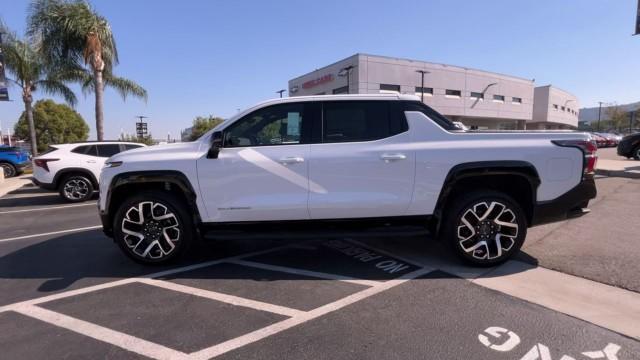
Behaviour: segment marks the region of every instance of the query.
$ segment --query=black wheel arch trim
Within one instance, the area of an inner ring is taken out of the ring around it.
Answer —
[[[87,177],[91,182],[95,190],[98,188],[98,181],[93,174],[89,170],[82,168],[65,168],[58,171],[54,177],[53,182],[55,188],[58,188],[61,184],[60,182],[66,177],[71,174],[75,173],[77,174],[81,174]]]
[[[522,177],[527,180],[531,188],[532,202],[535,206],[536,200],[537,189],[541,182],[539,175],[535,167],[530,163],[526,161],[512,160],[507,160],[503,161],[482,161],[462,163],[454,166],[450,169],[443,183],[437,203],[434,211],[435,219],[442,219],[442,212],[447,202],[451,198],[451,193],[455,186],[460,180],[471,177],[494,175],[514,175]],[[439,228],[435,230],[439,233]],[[438,221],[438,228],[440,221]]]
[[[111,199],[112,195],[117,188],[127,185],[132,184],[157,183],[168,184],[176,186],[182,191],[187,201],[187,205],[194,215],[194,225],[199,226],[201,219],[196,202],[197,195],[193,186],[186,175],[180,171],[170,170],[151,170],[149,171],[140,171],[120,173],[113,177],[107,191],[105,204],[105,208],[100,210],[100,215],[103,227],[103,231],[109,236],[113,236],[112,222],[113,218],[113,214],[109,212],[111,205]]]

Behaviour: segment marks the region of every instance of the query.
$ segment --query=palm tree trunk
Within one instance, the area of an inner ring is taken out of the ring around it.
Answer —
[[[95,113],[96,123],[97,141],[104,141],[104,126],[103,103],[103,97],[104,87],[103,78],[103,74],[102,70],[98,70],[94,70],[95,94]]]
[[[31,148],[31,152],[34,157],[38,155],[37,145],[36,140],[36,135],[34,121],[33,117],[32,100],[28,99],[24,99],[25,108],[25,112],[28,124],[30,136]]]

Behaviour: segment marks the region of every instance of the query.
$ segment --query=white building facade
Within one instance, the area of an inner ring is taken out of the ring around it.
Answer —
[[[490,72],[456,66],[419,61],[362,54],[356,54],[345,59],[290,80],[288,85],[290,96],[350,93],[373,93],[396,92],[406,94],[415,94],[422,97],[424,102],[453,121],[459,121],[468,126],[481,129],[491,129],[512,130],[529,128],[529,124],[537,129],[577,128],[578,100],[572,95],[550,86],[542,87],[549,89],[547,103],[558,104],[557,96],[561,92],[574,99],[561,105],[566,109],[569,103],[576,112],[574,117],[556,117],[554,112],[539,112],[539,117],[534,117],[534,101],[544,102],[545,91],[537,92],[533,80]]]

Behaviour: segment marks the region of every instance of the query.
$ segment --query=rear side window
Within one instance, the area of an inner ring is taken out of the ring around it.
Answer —
[[[369,141],[381,139],[392,136],[407,130],[406,121],[403,116],[399,116],[392,102],[386,101],[337,101],[323,103],[323,143],[344,142],[352,142]]]
[[[124,143],[125,150],[129,150],[136,149],[142,147],[141,145],[125,144]]]
[[[110,157],[120,152],[120,144],[103,144],[97,146],[98,148],[98,156],[101,157]]]
[[[20,152],[23,151],[19,148],[15,147],[0,147],[0,152]]]
[[[85,155],[94,156],[98,156],[96,145],[83,145],[85,146],[80,146],[73,149],[71,152]]]
[[[446,130],[461,130],[448,119],[431,108],[425,104],[418,101],[406,101],[403,105],[404,111],[416,111],[421,112],[427,116],[435,122],[441,127]]]

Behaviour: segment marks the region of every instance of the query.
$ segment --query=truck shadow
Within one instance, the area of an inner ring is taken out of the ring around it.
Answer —
[[[107,281],[140,276],[229,257],[276,248],[280,250],[245,259],[272,266],[279,266],[333,274],[357,279],[383,281],[399,277],[422,267],[441,270],[438,276],[467,278],[481,276],[491,277],[491,268],[476,268],[464,266],[437,242],[414,238],[400,239],[375,239],[351,243],[344,239],[320,239],[314,242],[290,240],[247,240],[221,241],[197,244],[189,256],[171,266],[146,266],[135,263],[122,254],[121,250],[98,230],[92,230],[57,237],[31,244],[5,254],[0,259],[0,305],[37,297],[56,292],[89,286]],[[307,274],[295,274],[267,269],[243,266],[243,271],[220,267],[212,270],[173,273],[169,278],[245,280],[266,281],[317,280]],[[336,242],[349,242],[360,257],[348,255],[349,251],[335,251]],[[534,268],[538,261],[525,253],[520,253],[518,260],[527,262]],[[381,261],[373,262],[363,261],[363,251],[371,252],[370,257]],[[378,265],[385,261],[387,265],[395,261],[399,266],[391,266],[392,271]],[[411,258],[391,252],[396,247],[399,254],[414,253]],[[382,242],[387,242],[386,250],[378,250],[377,246]],[[281,248],[284,244],[289,246],[285,252]],[[333,243],[332,248],[327,247],[327,242]],[[10,245],[19,246],[19,241]]]

